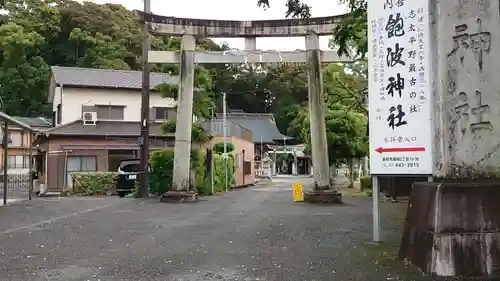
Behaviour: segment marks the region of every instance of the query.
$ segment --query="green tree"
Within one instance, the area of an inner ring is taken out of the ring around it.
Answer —
[[[228,107],[232,109],[240,109],[246,112],[253,113],[273,113],[277,127],[281,132],[286,134],[290,123],[294,119],[300,104],[306,102],[308,98],[306,68],[300,64],[281,64],[274,65],[234,66],[216,79],[226,81],[227,92],[229,93],[227,97]],[[295,138],[299,137],[295,135],[289,135]]]
[[[368,110],[366,106],[366,102],[368,97],[367,84],[368,82],[365,75],[366,69],[366,63],[361,61],[351,64],[331,63],[323,70],[324,92],[326,93],[327,103],[330,104],[340,103],[347,106],[350,110],[354,110],[367,116],[368,114]]]
[[[354,182],[353,159],[362,157],[366,155],[368,151],[368,139],[366,131],[367,127],[367,119],[364,114],[353,111],[344,105],[336,103],[328,105],[325,118],[327,137],[328,157],[330,165],[337,166],[344,163],[349,164],[350,176],[350,186],[353,186]],[[300,134],[302,139],[306,140],[308,151],[310,151],[310,128],[308,108],[305,105],[300,111],[296,118],[290,125],[290,130],[297,130]]]
[[[121,45],[115,41],[111,36],[105,35],[99,32],[92,34],[87,31],[83,31],[79,28],[74,28],[71,32],[69,36],[70,41],[74,43],[77,51],[82,48],[86,50],[80,55],[77,54],[78,58],[76,64],[81,67],[96,68],[113,69],[130,70],[130,66],[126,61],[127,50],[125,46]]]
[[[264,66],[263,70],[252,70],[242,71],[234,78],[231,86],[234,94],[228,96],[228,104],[230,108],[242,109],[246,112],[266,112],[274,114],[277,127],[283,133],[295,138],[297,142],[305,142],[309,139],[301,133],[303,124],[299,124],[297,120],[308,120],[308,115],[301,119],[295,117],[308,113],[301,108],[307,107],[308,99],[307,72],[306,66],[301,64],[281,64]],[[331,104],[339,103],[345,105],[351,110],[367,115],[367,109],[365,105],[367,94],[366,63],[360,61],[353,64],[330,63],[323,70],[324,90],[326,94],[326,103]]]
[[[69,0],[61,0],[56,6],[61,18],[61,31],[58,37],[49,44],[50,54],[47,58],[48,63],[56,65],[91,67],[104,67],[139,70],[141,66],[142,35],[140,23],[134,13],[121,5],[113,4],[100,5],[92,2],[85,2],[81,3]],[[167,39],[152,36],[152,45],[154,49],[165,49],[168,43]]]
[[[219,142],[215,144],[214,143],[213,149],[215,153],[219,154],[223,154],[224,152],[224,142]],[[226,152],[229,153],[233,152],[234,150],[235,149],[233,144],[231,143],[226,143]]]
[[[205,143],[210,140],[209,132],[206,129],[201,122],[194,122],[192,127],[191,138],[192,143],[196,145],[201,145]],[[176,130],[176,125],[177,125],[175,120],[168,120],[163,124],[162,125],[162,130],[166,133],[175,134]]]
[[[326,112],[325,119],[327,134],[329,162],[333,165],[345,162],[347,158],[366,156],[367,150],[367,146],[366,127],[367,119],[363,114],[352,111],[344,105],[338,104],[329,104]],[[290,126],[300,130],[301,138],[305,140],[310,145],[310,132],[308,108],[305,106],[301,108],[301,112]]]
[[[195,69],[195,81],[194,85],[195,89],[195,92],[193,96],[193,115],[200,119],[209,119],[215,108],[215,104],[212,98],[213,94],[212,89],[212,79],[210,75],[210,72],[201,66],[197,65]],[[179,89],[177,84],[162,84],[157,87],[164,97],[168,98],[172,98],[178,101],[178,91]],[[178,75],[176,72],[172,74]]]
[[[41,56],[39,56],[39,47],[43,42],[44,38],[39,34],[33,31],[27,31],[21,26],[13,22],[0,26],[0,48],[3,52],[0,68],[0,88],[2,107],[2,111],[12,115],[29,115],[34,112],[39,113],[46,114],[51,111],[46,102],[46,96],[44,92],[39,89],[48,89],[49,75],[49,68]]]
[[[272,94],[271,98],[269,98],[272,102],[270,105],[270,112],[274,113],[277,127],[282,132],[287,133],[289,125],[298,113],[298,110],[301,104],[307,103],[308,98],[307,73],[306,65],[301,64],[283,64],[275,66],[269,66],[266,71],[266,75],[263,82]],[[298,137],[295,135],[289,135],[295,138]]]
[[[47,103],[48,86],[50,71],[49,66],[53,65],[98,68],[108,68],[128,70],[141,70],[142,34],[140,23],[134,13],[121,5],[111,4],[100,5],[92,2],[80,2],[69,0],[5,0],[0,2],[0,7],[4,12],[0,18],[1,35],[0,44],[4,54],[0,59],[0,72],[1,93],[0,97],[3,102],[3,110],[15,115],[50,116],[52,106]],[[152,50],[178,50],[180,46],[180,39],[166,36],[152,36]],[[212,89],[214,69],[225,70],[225,66],[218,65],[196,70],[204,72],[205,82],[198,84],[200,88]],[[218,45],[208,39],[198,39],[198,48],[208,50],[220,50],[228,47]],[[153,71],[176,74],[177,65],[153,65]],[[200,103],[207,105],[213,103],[213,97],[209,92],[202,90],[206,93]],[[205,109],[200,115],[207,116],[209,110]]]
[[[215,108],[215,104],[211,96],[212,94],[212,82],[210,72],[201,66],[197,65],[195,68],[194,82],[195,92],[193,96],[193,114],[197,119],[194,121],[191,135],[192,142],[196,144],[202,144],[206,142],[210,139],[209,132],[202,123],[206,119],[210,118],[212,113]],[[174,84],[162,84],[157,87],[164,97],[178,100],[178,85]],[[169,133],[175,133],[176,127],[176,120],[168,120],[163,127],[164,132]],[[178,68],[173,68],[170,73],[178,75],[179,74],[173,71],[178,71]]]

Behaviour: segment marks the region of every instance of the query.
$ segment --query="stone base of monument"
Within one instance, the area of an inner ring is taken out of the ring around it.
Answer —
[[[160,200],[161,202],[172,203],[180,203],[197,202],[198,200],[198,195],[196,192],[192,191],[168,191],[161,196]]]
[[[318,190],[308,191],[304,193],[304,201],[308,203],[323,204],[341,204],[343,203],[342,199],[342,195],[339,191],[332,189],[328,190]]]
[[[406,259],[421,269],[424,273],[442,276],[500,276],[500,180],[494,181],[484,181],[429,183],[414,183],[410,198],[399,257]]]

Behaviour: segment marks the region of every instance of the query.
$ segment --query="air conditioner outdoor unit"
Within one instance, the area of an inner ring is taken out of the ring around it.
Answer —
[[[97,113],[95,112],[83,112],[83,124],[86,125],[96,125],[97,117]]]

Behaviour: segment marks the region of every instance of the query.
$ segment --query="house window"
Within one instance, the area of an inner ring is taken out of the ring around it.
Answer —
[[[93,172],[97,171],[97,157],[93,156],[70,156],[67,158],[66,175],[66,184],[67,188],[72,189],[73,185],[72,173],[77,172]]]
[[[28,167],[28,163],[29,157],[25,156],[21,156],[9,155],[7,161],[8,161],[7,166],[8,169],[21,169],[26,168]]]
[[[235,164],[235,168],[241,168],[241,163],[243,162],[242,155],[243,154],[237,153],[236,155]]]
[[[155,107],[155,120],[167,120],[168,118],[168,112],[169,108],[165,107]]]
[[[104,106],[98,105],[96,105],[97,109],[97,118],[103,120],[124,120],[124,106],[102,105]]]
[[[8,143],[12,145],[10,146],[17,147],[22,147],[22,135],[20,131],[14,131],[8,133],[8,138],[9,142]]]
[[[97,157],[93,156],[69,156],[67,160],[67,171],[70,172],[93,172],[97,171]]]

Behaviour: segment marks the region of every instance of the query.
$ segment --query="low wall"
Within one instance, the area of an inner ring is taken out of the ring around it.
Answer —
[[[442,276],[500,276],[500,181],[488,182],[427,183],[415,183],[410,197],[400,252],[400,258],[405,258],[421,269],[424,273]]]

